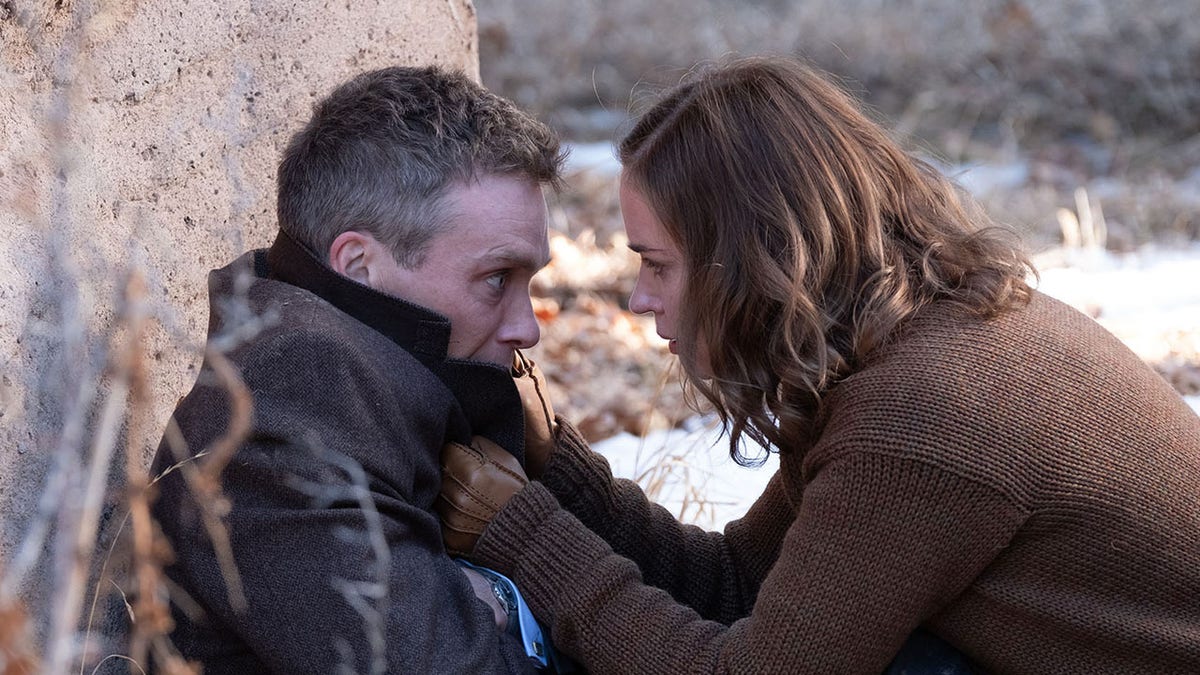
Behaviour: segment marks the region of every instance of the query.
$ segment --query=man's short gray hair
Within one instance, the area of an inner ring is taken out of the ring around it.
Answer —
[[[291,139],[279,167],[277,209],[279,227],[326,260],[333,240],[344,231],[366,231],[393,251],[398,263],[409,268],[419,266],[430,241],[445,226],[440,204],[452,182],[464,182],[483,174],[519,175],[541,184],[558,185],[563,158],[558,137],[549,127],[461,74],[434,67],[392,67],[364,73],[339,87],[316,105],[310,122]]]

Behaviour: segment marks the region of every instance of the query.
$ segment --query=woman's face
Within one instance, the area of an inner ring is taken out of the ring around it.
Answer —
[[[679,308],[683,297],[686,269],[683,255],[641,193],[630,181],[622,178],[620,185],[620,204],[630,249],[640,255],[641,263],[636,284],[629,300],[629,310],[639,314],[653,312],[658,335],[669,341],[669,350],[677,355]],[[697,340],[697,369],[706,370],[707,354],[702,340]]]

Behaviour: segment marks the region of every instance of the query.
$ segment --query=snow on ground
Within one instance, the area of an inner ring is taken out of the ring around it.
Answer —
[[[620,172],[621,166],[615,153],[616,149],[611,142],[598,142],[596,143],[568,143],[564,145],[568,153],[564,173],[569,174],[582,171],[591,171],[610,175],[614,175]]]
[[[1099,251],[1070,251],[1054,256],[1043,256],[1039,289],[1096,317],[1098,321],[1146,359],[1160,359],[1171,336],[1186,335],[1188,340],[1200,340],[1200,246],[1181,250],[1145,249],[1123,257]],[[779,465],[773,454],[764,466],[746,469],[733,463],[728,454],[728,443],[713,423],[698,418],[683,429],[653,432],[642,439],[627,433],[596,443],[593,447],[610,461],[615,475],[635,479],[644,486],[658,484],[655,499],[682,520],[710,529],[721,529],[728,521],[740,517],[759,495]],[[1185,399],[1200,415],[1200,395]]]
[[[1144,359],[1156,361],[1165,357],[1174,337],[1180,334],[1200,336],[1200,246],[1185,249],[1163,250],[1147,248],[1132,254],[1119,256],[1100,251],[1079,251],[1062,265],[1041,269],[1039,289],[1094,316],[1099,323],[1119,337]]]
[[[615,476],[637,480],[644,488],[658,479],[662,491],[650,495],[682,521],[696,524],[707,529],[722,529],[728,521],[741,517],[763,490],[778,467],[778,456],[772,453],[764,465],[753,468],[742,467],[733,462],[729,454],[728,438],[721,433],[715,419],[696,418],[682,429],[654,431],[641,438],[626,432],[593,444],[593,448],[608,459]],[[748,456],[762,450],[746,441]]]

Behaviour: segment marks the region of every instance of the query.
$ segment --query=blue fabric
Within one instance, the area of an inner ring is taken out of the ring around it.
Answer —
[[[919,629],[912,634],[883,675],[975,675],[975,671],[966,657],[956,649],[936,636],[922,629]]]
[[[548,667],[548,653],[550,649],[548,641],[544,638],[542,630],[520,593],[515,583],[505,576],[491,569],[475,565],[463,559],[455,559],[458,564],[477,571],[492,579],[497,579],[508,586],[516,600],[519,635],[525,650],[526,655],[541,668]]]

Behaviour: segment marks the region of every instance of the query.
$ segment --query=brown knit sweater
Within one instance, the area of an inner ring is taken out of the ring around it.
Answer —
[[[913,629],[922,624],[993,673],[1200,674],[1200,420],[1166,383],[1095,322],[1037,293],[1029,306],[985,323],[937,305],[917,316],[860,371],[844,380],[827,396],[823,428],[811,449],[783,449],[780,470],[745,517],[717,534],[678,524],[666,510],[650,503],[632,482],[613,479],[608,466],[567,423],[542,483],[532,483],[514,497],[485,531],[476,552],[482,563],[513,575],[536,614],[551,626],[555,643],[596,673],[880,673]]]

